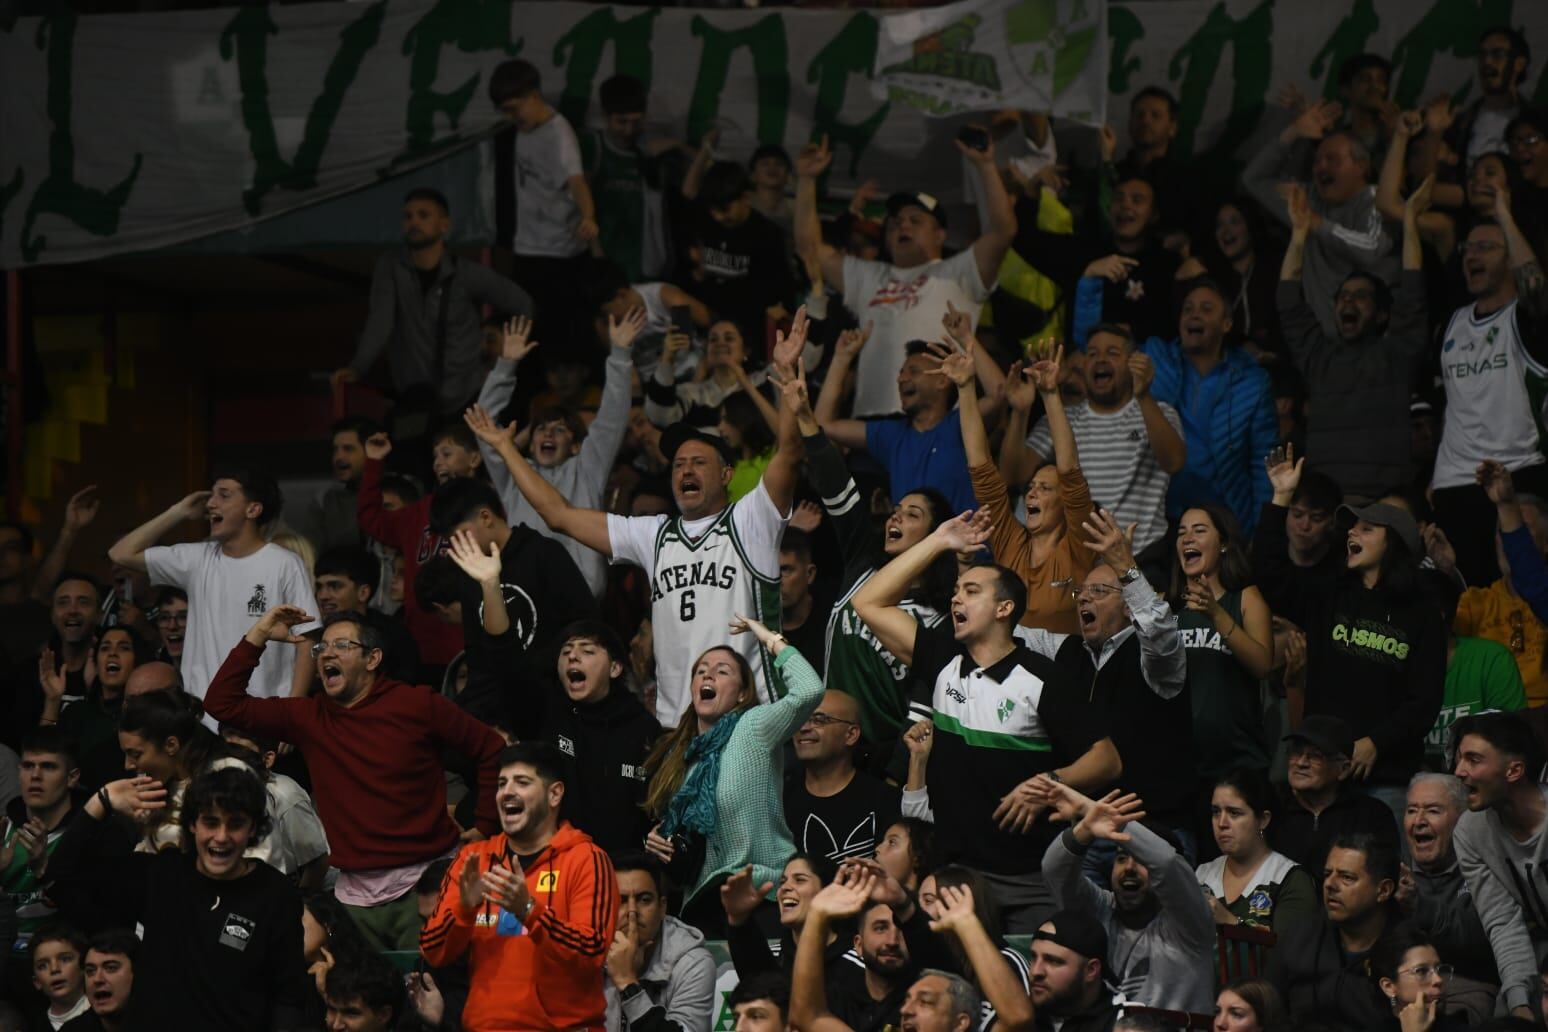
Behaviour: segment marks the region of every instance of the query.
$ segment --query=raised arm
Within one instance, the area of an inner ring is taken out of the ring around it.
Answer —
[[[779,405],[776,451],[762,475],[762,482],[777,510],[783,515],[788,515],[792,509],[803,453],[797,419],[798,402],[793,400]],[[804,381],[804,373],[800,361],[809,327],[805,306],[795,313],[789,333],[777,332],[774,356],[776,365],[789,371],[788,375]],[[802,387],[800,395],[806,393]]]
[[[646,321],[646,314],[641,307],[627,312],[621,321],[608,317],[609,353],[606,361],[603,392],[596,416],[589,427],[578,456],[582,481],[599,494],[606,486],[628,425],[630,393],[633,374],[632,348]]]
[[[1046,460],[1028,445],[1030,414],[1035,405],[1037,394],[1035,385],[1028,380],[1022,361],[1013,362],[1006,376],[1004,392],[1008,408],[1006,426],[1001,443],[998,467],[1002,480],[1008,484],[1024,484]]]
[[[294,605],[280,605],[269,610],[253,625],[228,655],[210,683],[203,701],[206,713],[217,720],[227,722],[255,733],[294,743],[299,730],[293,718],[305,703],[291,699],[259,698],[248,695],[246,689],[266,647],[271,643],[292,643],[299,655],[309,657],[309,641],[293,632],[294,627],[311,621],[313,617]]]
[[[995,163],[992,141],[982,151],[968,147],[959,140],[954,140],[956,147],[975,168],[981,184],[988,224],[971,246],[982,283],[990,287],[997,279],[1000,266],[1016,235],[1017,219],[1010,199]]]
[[[850,1032],[849,1026],[834,1016],[828,1008],[825,985],[825,965],[828,935],[837,921],[858,916],[867,904],[878,880],[876,874],[865,868],[844,868],[837,879],[813,896],[798,942],[791,977],[791,991],[789,1005],[789,1026],[806,1032]]]
[[[928,925],[933,932],[954,935],[966,956],[975,982],[996,1014],[995,1028],[1003,1032],[1022,1032],[1034,1027],[1034,1013],[1032,1003],[1019,978],[979,920],[975,909],[971,888],[942,885],[939,890],[942,907],[941,916]]]
[[[714,161],[714,148],[719,136],[718,130],[711,129],[703,135],[689,167],[684,174],[680,190],[683,197],[689,201],[697,200],[702,183],[702,178]]]
[[[965,339],[959,342],[964,350],[947,352],[938,367],[929,371],[930,375],[942,377],[957,388],[961,429],[965,453],[969,467],[991,464],[993,460],[977,393],[974,366],[975,352],[980,350],[970,333]]]
[[[794,164],[797,175],[794,217],[794,234],[797,253],[817,255],[824,279],[836,291],[842,295],[844,290],[843,255],[822,241],[820,221],[817,206],[817,179],[831,165],[832,155],[828,146],[828,140],[825,135],[819,143],[809,143],[797,153]]]
[[[1155,377],[1155,363],[1147,353],[1135,349],[1130,351],[1127,361],[1133,391],[1145,424],[1148,445],[1159,466],[1169,474],[1176,474],[1185,466],[1187,454],[1186,442],[1179,428],[1170,420],[1150,389]]]
[[[1548,360],[1548,342],[1543,339],[1543,322],[1548,319],[1548,283],[1533,249],[1514,218],[1509,190],[1502,186],[1496,190],[1494,215],[1506,238],[1507,257],[1516,286],[1518,302],[1518,322],[1522,324],[1520,338],[1534,358],[1540,362]]]
[[[913,665],[915,636],[918,624],[914,616],[898,606],[909,592],[910,587],[941,554],[975,550],[988,539],[991,527],[988,514],[981,510],[977,513],[965,513],[943,523],[929,535],[873,574],[853,597],[852,602],[858,615],[871,629],[885,648],[906,664]]]
[[[1403,112],[1396,121],[1393,135],[1380,171],[1375,191],[1375,204],[1378,211],[1387,219],[1398,220],[1404,218],[1404,203],[1402,194],[1408,145],[1423,128],[1421,116],[1415,112]]]
[[[483,552],[471,532],[464,530],[453,534],[449,548],[449,553],[454,562],[478,585],[481,595],[481,625],[485,633],[491,637],[500,637],[510,628],[509,613],[504,599],[500,580],[502,564],[498,546],[491,542],[488,553]]]
[[[501,354],[486,377],[476,402],[484,411],[497,414],[503,412],[514,394],[517,382],[517,367],[524,358],[539,346],[539,342],[530,339],[532,320],[523,315],[509,319],[503,326]],[[498,491],[503,494],[510,481],[509,471],[495,449],[480,439],[478,447]]]
[[[748,725],[763,744],[772,749],[778,749],[795,734],[820,702],[824,689],[821,678],[797,649],[791,647],[787,639],[754,619],[739,615],[731,625],[731,633],[752,633],[773,659],[775,670],[786,689],[773,703],[758,707],[746,716]]]
[[[1075,438],[1064,408],[1058,382],[1064,353],[1063,344],[1057,346],[1051,358],[1041,359],[1033,365],[1030,374],[1034,380],[1043,403],[1048,421],[1056,468],[1061,475],[1079,470],[1079,459]]]
[[[565,534],[606,556],[613,556],[605,512],[572,506],[555,487],[537,473],[519,453],[511,439],[510,427],[498,427],[483,409],[476,405],[469,408],[463,417],[479,439],[493,447],[509,469],[516,487],[528,500],[550,528]]]
[[[112,562],[140,572],[146,572],[145,552],[182,521],[202,521],[205,516],[205,506],[211,495],[210,491],[199,491],[188,495],[165,511],[121,537],[109,550],[109,557]]]
[[[1097,509],[1082,527],[1087,537],[1084,546],[1097,555],[1119,576],[1124,600],[1140,641],[1142,674],[1149,688],[1164,700],[1174,698],[1183,690],[1186,678],[1186,654],[1179,631],[1176,614],[1160,597],[1140,571],[1132,546],[1136,524],[1123,529],[1107,509]],[[1132,572],[1133,579],[1123,584],[1123,578]]]
[[[67,566],[70,554],[79,535],[95,518],[100,506],[95,485],[90,485],[73,494],[66,504],[63,522],[53,545],[35,571],[31,597],[37,601],[48,605],[54,585]]]
[[[847,330],[839,336],[822,388],[817,399],[815,416],[822,428],[835,443],[850,449],[864,448],[866,444],[866,425],[862,420],[840,418],[839,411],[844,394],[847,375],[870,337],[875,324],[868,322],[864,328]]]

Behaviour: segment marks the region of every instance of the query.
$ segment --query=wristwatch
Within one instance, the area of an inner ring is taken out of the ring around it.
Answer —
[[[1133,583],[1141,578],[1142,574],[1140,569],[1136,566],[1132,566],[1118,575],[1120,584],[1126,586]]]
[[[1051,770],[1046,772],[1045,771],[1045,776],[1052,781],[1059,784],[1064,784],[1064,778],[1059,774],[1057,770]]]
[[[634,982],[620,990],[619,995],[622,1002],[627,1002],[644,992],[644,987],[638,982]]]

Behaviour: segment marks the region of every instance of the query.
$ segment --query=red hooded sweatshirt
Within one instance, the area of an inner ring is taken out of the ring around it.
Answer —
[[[444,667],[464,649],[461,626],[444,622],[433,612],[427,612],[418,606],[414,587],[419,567],[447,548],[450,543],[429,529],[429,517],[432,495],[427,495],[395,511],[383,509],[381,483],[384,465],[381,460],[367,459],[356,499],[357,517],[361,530],[370,537],[398,551],[404,558],[404,620],[418,647],[423,663]]]
[[[262,651],[244,639],[228,655],[209,687],[204,703],[206,712],[221,722],[295,745],[305,759],[312,781],[315,805],[328,837],[334,866],[348,872],[407,866],[448,854],[461,836],[448,815],[442,749],[452,749],[477,763],[476,825],[486,834],[500,834],[494,801],[498,756],[505,743],[497,733],[430,688],[379,678],[363,699],[351,707],[342,706],[321,693],[305,698],[253,698],[245,692]]]
[[[515,1030],[600,1030],[605,1027],[604,962],[616,929],[618,909],[615,872],[606,853],[585,833],[562,821],[549,845],[524,865],[525,882],[534,905],[524,921],[487,900],[471,911],[463,906],[459,881],[464,867],[471,862],[484,872],[497,865],[512,870],[522,867],[504,834],[464,846],[444,877],[436,910],[421,932],[420,947],[428,965],[446,967],[466,955],[471,982],[461,1021],[468,1032],[511,1032]]]

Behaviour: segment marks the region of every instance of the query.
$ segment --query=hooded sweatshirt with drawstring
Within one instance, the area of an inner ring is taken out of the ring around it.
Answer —
[[[603,965],[616,929],[618,908],[616,875],[606,854],[584,833],[563,821],[548,846],[520,864],[533,905],[524,920],[486,899],[472,910],[463,905],[459,881],[467,864],[476,864],[481,872],[499,866],[513,871],[519,865],[505,834],[468,844],[460,851],[443,880],[436,910],[421,932],[420,951],[430,966],[446,966],[466,956],[471,981],[462,1020],[467,1031],[603,1029],[604,1023]]]
[[[648,963],[637,979],[642,991],[625,1002],[610,979],[605,980],[606,1025],[609,1032],[673,1032],[711,1028],[715,1019],[718,996],[715,990],[717,967],[714,957],[705,946],[705,937],[699,930],[671,916],[666,916]]]

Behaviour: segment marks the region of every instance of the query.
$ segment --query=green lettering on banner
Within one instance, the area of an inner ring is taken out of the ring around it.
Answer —
[[[357,75],[365,57],[378,40],[386,8],[386,0],[372,5],[340,32],[341,45],[329,63],[322,90],[307,114],[303,137],[292,161],[286,161],[280,154],[269,101],[267,73],[268,37],[279,32],[266,5],[243,5],[220,36],[219,47],[222,60],[237,60],[242,116],[255,166],[251,185],[243,191],[243,205],[250,215],[260,215],[264,197],[275,188],[302,192],[314,187],[322,157],[345,95]]]
[[[1448,53],[1465,58],[1476,57],[1479,34],[1491,25],[1510,24],[1511,0],[1436,0],[1433,5],[1398,42],[1392,54],[1392,63],[1399,73],[1390,94],[1401,108],[1410,108],[1424,101],[1425,86],[1430,77],[1432,61],[1437,54]]]
[[[614,73],[634,76],[644,84],[648,93],[652,80],[652,43],[655,21],[661,12],[659,8],[651,8],[631,18],[618,20],[612,7],[601,7],[580,20],[554,44],[553,63],[565,68],[565,87],[558,104],[559,110],[574,127],[585,126],[587,112],[606,46],[611,42],[614,48]]]
[[[806,82],[817,82],[812,135],[814,139],[827,135],[834,151],[842,144],[850,149],[849,175],[856,175],[861,156],[890,111],[891,101],[884,102],[870,115],[859,123],[845,123],[840,118],[850,76],[861,73],[870,79],[878,43],[878,23],[870,13],[860,13],[853,16],[832,40],[813,57],[806,70]]]
[[[1343,63],[1350,58],[1365,52],[1368,41],[1379,25],[1380,20],[1374,7],[1374,0],[1356,0],[1352,8],[1340,21],[1328,39],[1314,57],[1309,69],[1311,78],[1324,78],[1322,97],[1335,100],[1339,95],[1338,76]]]
[[[1131,58],[1128,52],[1135,43],[1144,38],[1145,32],[1143,24],[1137,15],[1127,6],[1109,6],[1108,19],[1108,33],[1111,43],[1108,91],[1114,95],[1122,95],[1130,91],[1130,77],[1142,67],[1142,60],[1137,56]]]
[[[751,55],[756,83],[757,111],[756,138],[763,143],[783,143],[788,112],[790,86],[788,64],[788,48],[782,16],[770,14],[751,25],[734,31],[718,28],[698,14],[691,19],[691,32],[703,40],[700,62],[687,117],[687,140],[696,142],[710,128],[719,111],[720,98],[725,89],[732,57],[738,49],[746,47]]]
[[[1179,153],[1186,156],[1194,153],[1194,135],[1213,89],[1226,47],[1231,47],[1231,105],[1222,130],[1200,166],[1210,169],[1215,185],[1225,189],[1235,178],[1240,167],[1234,153],[1254,133],[1265,106],[1272,67],[1273,0],[1265,0],[1240,20],[1230,17],[1223,2],[1217,3],[1198,30],[1181,46],[1169,64],[1169,79],[1182,80],[1178,90],[1181,126],[1177,140]]]
[[[60,215],[95,236],[108,237],[116,233],[120,215],[142,168],[144,153],[135,153],[128,175],[106,191],[84,186],[75,180],[75,145],[73,137],[73,45],[79,16],[65,4],[58,4],[40,20],[35,39],[38,47],[46,52],[47,76],[46,109],[52,125],[49,137],[49,172],[33,193],[24,218],[21,235],[21,249],[24,260],[33,262],[47,246],[46,235],[32,236],[32,228],[41,215]],[[5,200],[21,186],[20,172],[7,189]]]
[[[496,50],[510,57],[520,53],[521,43],[512,41],[510,23],[511,5],[501,0],[438,0],[410,29],[403,40],[402,53],[412,55],[410,70],[410,93],[406,107],[406,144],[392,164],[411,160],[456,140],[458,134],[436,140],[435,115],[445,115],[455,131],[482,77],[477,71],[448,93],[434,89],[443,48],[450,45],[467,54]]]

